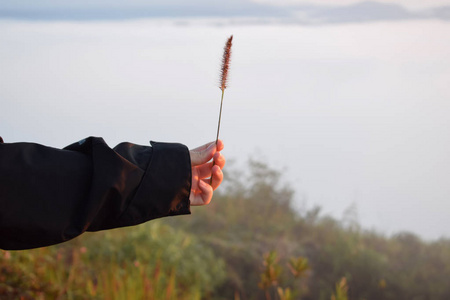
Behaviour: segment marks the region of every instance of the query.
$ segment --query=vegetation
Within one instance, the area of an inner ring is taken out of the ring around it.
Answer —
[[[139,226],[96,233],[88,233],[68,243],[29,251],[0,251],[0,299],[261,299],[348,300],[392,299],[401,300],[450,299],[450,239],[427,243],[410,233],[402,233],[389,237],[360,229],[355,222],[343,222],[321,215],[318,207],[300,213],[292,208],[293,191],[281,182],[279,173],[258,162],[250,161],[247,175],[237,171],[227,178],[225,186],[208,207],[194,208],[192,216],[182,216],[157,220]]]

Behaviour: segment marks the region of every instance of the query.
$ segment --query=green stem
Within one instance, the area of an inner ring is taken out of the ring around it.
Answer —
[[[221,100],[219,116],[217,131],[216,141],[215,142],[216,146],[217,146],[219,135],[221,119],[222,109],[223,104],[224,90],[226,89],[222,89],[222,93]],[[211,175],[210,184],[211,186],[212,184],[212,177]],[[214,166],[215,165],[214,160],[212,166]]]
[[[219,134],[220,129],[221,117],[223,102],[224,93],[224,89],[222,89],[221,103],[220,108],[219,118],[217,131],[216,144],[217,145]]]

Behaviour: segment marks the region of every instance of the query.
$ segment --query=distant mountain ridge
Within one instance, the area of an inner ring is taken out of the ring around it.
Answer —
[[[312,24],[343,23],[382,21],[388,20],[433,19],[450,20],[450,5],[438,7],[430,10],[416,11],[412,12],[400,5],[369,1],[361,2],[345,6],[308,5],[276,6],[255,3],[248,0],[216,1],[195,0],[188,3],[179,0],[163,1],[154,1],[150,3],[138,0],[129,1],[119,0],[110,2],[102,1],[91,2],[86,0],[81,0],[74,3],[61,2],[53,0],[49,0],[37,2],[28,0],[21,1],[3,0],[0,9],[0,18],[15,19],[38,20],[119,20],[145,18],[213,18],[217,17],[232,18],[258,18],[258,22],[268,21],[273,22]]]

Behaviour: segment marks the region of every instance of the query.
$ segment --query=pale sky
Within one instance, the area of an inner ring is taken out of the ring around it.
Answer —
[[[436,20],[313,26],[283,25],[213,26],[194,20],[155,20],[86,22],[60,22],[0,21],[0,135],[8,142],[29,141],[60,148],[90,135],[102,136],[111,147],[124,140],[148,146],[148,140],[181,142],[192,148],[215,138],[220,95],[217,83],[221,52],[227,37],[234,33],[234,41],[230,85],[226,92],[220,137],[225,141],[224,155],[243,165],[249,156],[255,156],[277,169],[285,170],[283,181],[295,188],[295,202],[299,207],[321,205],[324,212],[339,219],[347,208],[355,203],[362,226],[386,233],[408,230],[427,238],[450,237],[450,84],[450,23]]]

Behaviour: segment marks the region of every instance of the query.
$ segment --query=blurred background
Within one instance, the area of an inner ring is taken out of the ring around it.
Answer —
[[[218,86],[222,50],[228,36],[234,35],[229,89],[225,93],[221,132],[227,158],[226,181],[216,194],[212,206],[194,209],[192,216],[167,219],[132,228],[88,235],[63,245],[25,252],[2,252],[1,295],[29,297],[151,299],[327,299],[348,293],[350,299],[450,299],[450,290],[445,281],[450,275],[450,84],[450,0],[414,0],[340,1],[324,0],[140,1],[22,1],[3,0],[0,9],[0,134],[6,142],[29,141],[60,148],[89,136],[102,136],[111,147],[124,141],[147,145],[149,140],[185,143],[190,149],[215,139],[221,92]]]

